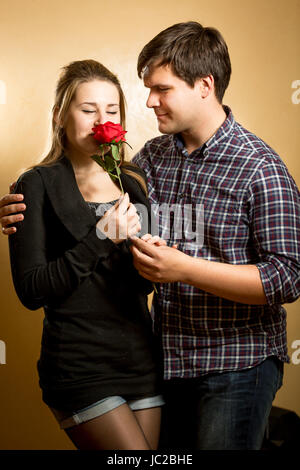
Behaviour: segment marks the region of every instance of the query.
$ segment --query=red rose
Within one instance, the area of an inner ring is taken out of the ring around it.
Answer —
[[[110,143],[114,140],[116,142],[120,142],[120,141],[124,142],[126,141],[124,137],[126,133],[120,124],[116,124],[108,121],[109,122],[107,122],[103,124],[99,124],[91,130],[95,133],[93,137],[100,143]]]

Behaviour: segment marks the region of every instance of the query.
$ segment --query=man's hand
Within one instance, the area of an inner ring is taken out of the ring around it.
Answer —
[[[131,239],[133,244],[131,249],[134,259],[134,265],[140,275],[149,280],[162,283],[175,282],[182,280],[184,277],[184,272],[187,266],[190,257],[177,249],[176,245],[169,247],[163,243],[160,245],[151,244],[144,240],[133,237]]]
[[[15,187],[15,183],[10,184],[10,194],[3,196],[0,200],[0,221],[2,228],[2,234],[9,235],[14,233],[17,231],[16,227],[7,227],[7,226],[23,220],[24,218],[23,214],[19,214],[26,209],[26,204],[22,203],[23,199],[23,194],[11,194]]]

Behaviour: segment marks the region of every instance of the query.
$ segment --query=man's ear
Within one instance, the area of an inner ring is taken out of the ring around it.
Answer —
[[[207,76],[202,78],[198,80],[198,85],[200,90],[201,96],[204,100],[206,98],[213,93],[214,93],[214,79],[213,75],[209,75]]]

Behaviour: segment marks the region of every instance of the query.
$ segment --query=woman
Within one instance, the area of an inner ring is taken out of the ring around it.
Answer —
[[[152,285],[139,276],[133,265],[127,239],[141,231],[141,224],[134,203],[146,206],[150,215],[150,208],[145,193],[145,184],[141,170],[127,163],[122,155],[121,177],[125,195],[121,195],[120,188],[91,157],[99,149],[91,128],[109,121],[125,125],[124,97],[118,79],[102,65],[93,60],[75,61],[65,67],[57,85],[52,125],[53,133],[52,148],[43,160],[20,177],[14,191],[23,194],[27,209],[25,219],[10,238],[11,264],[15,289],[22,303],[29,309],[44,308],[45,315],[40,359],[37,364],[43,399],[78,449],[156,449],[158,444],[160,421],[160,407],[164,402],[159,393],[159,378],[157,368],[157,352],[152,331],[151,319],[147,306],[147,295],[152,289]],[[105,232],[105,226],[116,226],[116,231]],[[102,218],[96,214],[106,212]]]

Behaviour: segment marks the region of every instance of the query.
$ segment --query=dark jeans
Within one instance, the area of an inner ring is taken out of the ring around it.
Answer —
[[[161,440],[160,449],[231,450],[253,450],[261,448],[266,427],[273,400],[277,391],[282,384],[283,370],[283,364],[275,357],[270,357],[259,365],[249,369],[239,371],[216,374],[210,374],[194,379],[176,379],[165,382],[164,397],[167,403],[163,408]]]

